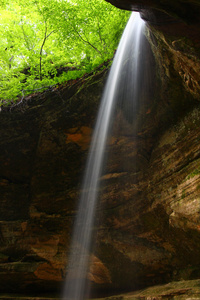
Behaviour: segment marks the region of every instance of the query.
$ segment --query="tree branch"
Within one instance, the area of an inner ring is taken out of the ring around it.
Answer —
[[[94,49],[102,56],[103,56],[101,52],[93,45],[87,40],[89,39],[85,40],[76,29],[73,25],[73,28],[77,34],[83,42],[88,44],[89,45]]]
[[[39,72],[40,80],[42,80],[42,54],[43,48],[45,44],[46,41],[50,35],[54,32],[55,32],[55,30],[51,31],[47,36],[47,26],[45,21],[45,32],[44,37],[40,50],[40,70]]]

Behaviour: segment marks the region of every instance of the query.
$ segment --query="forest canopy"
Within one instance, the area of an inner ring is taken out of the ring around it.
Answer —
[[[130,13],[116,8],[111,5],[104,0],[0,0],[0,105],[9,104],[37,90],[45,89],[53,85],[60,84],[68,80],[78,78],[84,74],[90,72],[105,61],[113,57],[116,48]]]

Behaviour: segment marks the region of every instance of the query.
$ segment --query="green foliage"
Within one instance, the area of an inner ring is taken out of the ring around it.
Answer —
[[[24,0],[3,0],[0,4],[0,17],[1,17],[0,30],[0,105],[13,102],[36,90],[82,76],[85,73],[92,71],[101,63],[112,57],[116,48],[130,13],[118,9],[110,5],[104,0],[32,0],[28,1]]]
[[[182,192],[181,200],[182,198],[183,200],[186,196],[186,193],[185,188]]]
[[[198,169],[200,168],[196,169],[186,177],[186,180],[188,180],[192,178],[197,175],[200,175],[200,169]]]

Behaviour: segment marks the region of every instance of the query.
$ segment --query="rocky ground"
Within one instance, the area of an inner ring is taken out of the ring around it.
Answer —
[[[108,297],[104,298],[93,298],[90,300],[160,300],[164,299],[169,300],[195,300],[200,299],[200,280],[192,280],[188,281],[173,282],[163,285],[156,286],[145,289],[139,291],[122,294]],[[16,295],[0,295],[1,300],[39,300],[58,300],[61,298],[49,296],[43,296],[41,297],[37,296],[33,297]]]

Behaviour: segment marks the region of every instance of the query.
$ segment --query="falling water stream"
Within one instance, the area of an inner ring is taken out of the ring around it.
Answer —
[[[108,135],[113,119],[114,110],[116,105],[116,95],[119,85],[120,72],[125,61],[129,60],[130,52],[130,41],[131,43],[131,52],[135,53],[132,55],[134,62],[133,61],[134,75],[128,80],[132,80],[133,94],[131,98],[134,102],[134,95],[138,94],[137,85],[138,59],[140,44],[140,40],[144,26],[144,22],[140,17],[139,13],[133,12],[124,31],[115,56],[109,75],[101,102],[101,103],[91,144],[82,187],[82,193],[80,199],[78,210],[74,226],[71,249],[68,266],[67,276],[62,298],[64,300],[82,300],[86,298],[87,276],[90,256],[89,256],[92,243],[92,231],[94,223],[95,210],[97,203],[99,184],[99,178],[100,178],[104,161],[104,153]]]

